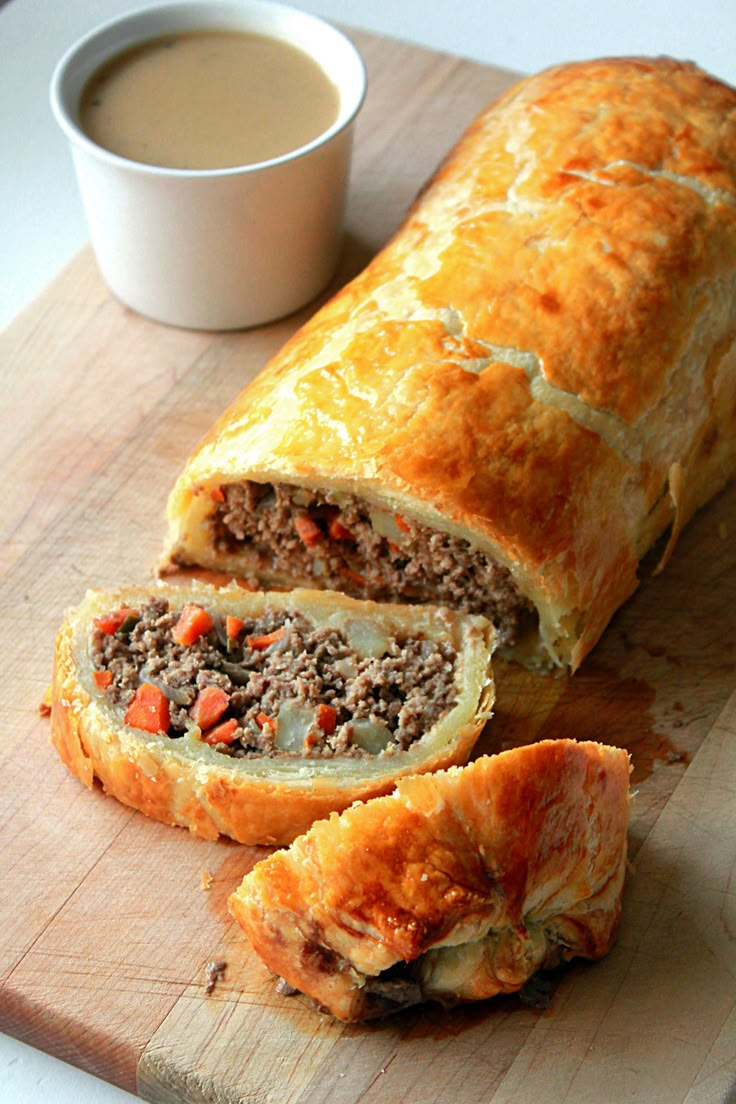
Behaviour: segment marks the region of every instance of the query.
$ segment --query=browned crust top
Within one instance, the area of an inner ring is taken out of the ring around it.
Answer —
[[[304,326],[214,426],[173,493],[169,509],[174,532],[186,514],[194,484],[251,475],[344,486],[447,522],[511,566],[522,588],[540,607],[549,602],[591,646],[613,611],[635,589],[638,558],[675,514],[668,487],[673,464],[682,464],[699,489],[721,487],[724,471],[697,471],[708,460],[692,450],[714,416],[716,376],[736,332],[736,92],[689,64],[668,59],[616,58],[565,65],[520,82],[476,120],[422,193],[401,230],[367,268]]]

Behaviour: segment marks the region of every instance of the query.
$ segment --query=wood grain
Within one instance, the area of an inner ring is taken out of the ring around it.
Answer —
[[[167,329],[136,316],[109,297],[86,248],[0,337],[0,469],[5,490],[0,549],[0,646],[4,664],[0,820],[0,1028],[154,1102],[244,1101],[331,1104],[458,1100],[459,1104],[641,1100],[694,1104],[726,1099],[736,1085],[736,927],[733,886],[736,859],[736,488],[730,487],[687,528],[666,573],[645,580],[577,676],[542,679],[499,663],[497,712],[477,750],[491,751],[551,735],[601,739],[631,750],[636,793],[631,834],[632,860],[619,943],[605,962],[562,971],[546,1011],[509,998],[449,1011],[433,1005],[366,1027],[345,1027],[315,1012],[301,997],[282,998],[227,913],[226,897],[264,851],[205,841],[153,822],[80,784],[57,762],[38,708],[49,677],[53,637],[65,607],[78,601],[87,586],[146,581],[162,547],[166,494],[190,450],[220,411],[314,308],[259,330],[225,336]],[[355,33],[368,67],[370,92],[358,126],[344,259],[336,284],[358,270],[396,227],[420,186],[466,124],[512,78],[509,73],[401,43]],[[227,962],[225,974],[208,997],[204,970],[213,959]]]

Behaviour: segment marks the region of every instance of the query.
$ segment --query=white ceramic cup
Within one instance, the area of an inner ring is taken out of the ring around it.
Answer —
[[[59,124],[68,136],[96,257],[103,277],[116,297],[138,312],[163,323],[190,328],[223,330],[250,327],[284,316],[307,303],[322,291],[335,271],[340,252],[355,119],[365,95],[365,70],[357,49],[334,26],[299,10],[263,0],[205,0],[201,2],[166,3],[131,12],[92,31],[73,46],[58,63],[51,82],[51,104]],[[85,83],[101,64],[132,45],[161,35],[206,28],[240,30],[279,38],[303,50],[317,61],[339,91],[338,118],[322,135],[291,153],[257,164],[214,170],[178,170],[147,165],[120,157],[96,145],[79,129],[78,106]]]

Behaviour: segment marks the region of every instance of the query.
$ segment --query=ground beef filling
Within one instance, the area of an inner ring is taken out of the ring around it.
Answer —
[[[134,726],[166,731],[172,739],[200,729],[202,740],[234,757],[297,755],[318,757],[375,755],[387,750],[405,750],[454,706],[456,653],[451,645],[419,637],[400,640],[387,636],[381,657],[360,655],[339,630],[314,626],[298,613],[273,612],[242,624],[234,635],[231,623],[206,610],[212,626],[190,642],[179,644],[181,611],[172,609],[164,598],[154,596],[136,611],[114,611],[96,618],[90,648],[96,682]],[[164,723],[138,722],[137,701],[152,688],[165,708]]]
[[[531,604],[521,596],[508,571],[462,539],[441,533],[402,517],[378,511],[354,496],[321,494],[290,486],[247,482],[224,485],[211,522],[216,548],[234,554],[247,546],[254,559],[254,573],[265,577],[282,572],[296,579],[311,580],[319,586],[381,601],[429,602],[472,613],[482,613],[495,623],[503,643],[512,645],[535,624]]]

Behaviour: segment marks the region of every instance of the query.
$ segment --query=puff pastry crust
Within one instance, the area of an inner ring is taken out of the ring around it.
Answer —
[[[570,740],[551,740],[475,760],[469,766],[401,780],[391,795],[358,805],[318,823],[291,845],[257,864],[230,898],[230,908],[256,951],[269,968],[344,1022],[384,1015],[410,1003],[433,999],[447,1002],[475,1000],[518,990],[538,969],[578,956],[595,959],[609,951],[619,924],[626,863],[629,810],[629,759],[625,750]]]
[[[730,479],[736,466],[736,92],[694,66],[666,58],[617,58],[562,65],[520,82],[475,121],[420,196],[401,229],[367,268],[307,323],[220,418],[185,467],[168,501],[169,534],[164,564],[195,564],[245,575],[260,571],[270,585],[300,585],[306,578],[255,565],[248,548],[218,548],[210,523],[221,486],[248,480],[358,495],[362,501],[468,543],[502,566],[537,613],[538,625],[515,654],[526,661],[576,667],[594,645],[615,611],[635,591],[640,558],[669,527],[673,541],[692,513]]]
[[[489,621],[426,607],[381,606],[331,593],[305,590],[281,593],[249,592],[235,585],[222,589],[198,585],[89,591],[78,607],[69,611],[57,636],[52,687],[51,740],[65,765],[90,788],[97,777],[110,795],[150,816],[211,839],[223,834],[247,844],[282,844],[290,842],[316,819],[349,806],[354,800],[388,792],[401,776],[465,762],[492,708],[493,690],[491,663],[494,635]],[[131,726],[95,679],[91,648],[94,617],[121,606],[136,609],[153,594],[165,597],[173,611],[193,602],[224,617],[257,618],[267,611],[297,613],[314,627],[337,629],[358,642],[367,631],[370,640],[418,638],[445,643],[455,651],[455,701],[423,735],[404,750],[397,748],[369,756],[336,755],[330,759],[297,754],[269,757],[231,758],[204,741],[196,726],[177,739]]]

